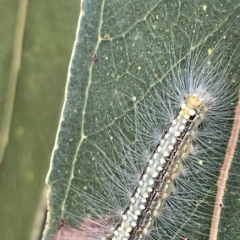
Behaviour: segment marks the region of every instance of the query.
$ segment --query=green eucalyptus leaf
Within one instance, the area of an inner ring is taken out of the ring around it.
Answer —
[[[95,162],[100,148],[108,157],[113,153],[109,141],[109,133],[117,122],[125,129],[124,114],[133,112],[132,97],[140,101],[145,98],[155,82],[161,82],[171,70],[171,63],[168,57],[172,54],[177,57],[190,55],[195,47],[211,46],[211,43],[219,41],[225,33],[230,33],[231,39],[239,29],[240,2],[236,1],[207,1],[203,2],[199,0],[173,1],[166,0],[134,1],[114,1],[106,0],[98,1],[82,0],[81,9],[76,38],[70,63],[64,103],[47,182],[50,188],[49,197],[49,203],[48,224],[45,230],[45,238],[48,239],[55,233],[63,221],[72,226],[78,226],[79,217],[82,213],[78,193],[75,188],[83,190],[91,183],[97,185]],[[221,221],[219,239],[238,239],[239,229],[237,222],[240,215],[236,206],[239,194],[234,187],[234,194],[230,194],[226,200],[227,210],[223,212],[224,216]],[[237,185],[239,181],[235,173],[233,183]],[[228,229],[228,222],[231,217],[232,228]],[[195,32],[193,39],[189,36]],[[119,92],[121,96],[126,96],[119,99]],[[189,43],[193,45],[189,49]],[[234,204],[229,205],[233,200]]]

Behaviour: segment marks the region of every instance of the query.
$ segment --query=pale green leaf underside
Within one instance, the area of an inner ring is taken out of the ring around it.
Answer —
[[[194,43],[197,46],[202,44],[203,38],[207,42],[221,37],[226,29],[232,33],[236,30],[240,23],[237,17],[240,13],[240,4],[236,1],[207,1],[203,2],[199,0],[175,1],[144,0],[134,1],[90,1],[84,0],[82,4],[77,37],[70,65],[67,89],[58,135],[56,141],[58,148],[54,150],[49,177],[50,193],[49,229],[45,232],[47,237],[54,233],[62,218],[68,221],[71,217],[67,212],[73,212],[77,215],[81,208],[75,201],[75,193],[71,189],[73,182],[80,190],[90,182],[94,181],[93,162],[96,151],[95,143],[101,149],[110,154],[110,150],[107,146],[108,137],[107,132],[111,127],[108,117],[120,122],[123,118],[115,92],[120,92],[125,95],[139,98],[147,96],[147,92],[152,88],[151,84],[162,80],[170,69],[167,49],[174,44],[175,55],[178,56],[177,52],[181,48],[181,56],[189,54],[189,40],[184,32],[196,32]],[[218,239],[236,239],[239,235],[237,207],[232,210],[228,208],[228,219],[223,219],[221,223],[221,235]],[[92,58],[93,54],[97,54],[98,59],[94,64]],[[234,192],[234,199],[238,199],[239,193]],[[226,228],[231,218],[231,229]],[[125,104],[130,109],[124,109],[129,112],[133,106]],[[230,202],[235,200],[229,195]],[[161,66],[161,74],[158,72]]]
[[[43,0],[39,1],[17,0],[0,0],[0,27],[1,31],[0,38],[0,113],[0,145],[2,157],[0,167],[0,239],[15,240],[22,240],[37,239],[42,233],[42,222],[44,217],[46,205],[46,192],[44,195],[44,182],[49,165],[49,160],[56,132],[59,115],[62,103],[58,98],[63,95],[68,64],[77,23],[76,19],[79,12],[79,0],[68,1],[63,0],[53,1]]]

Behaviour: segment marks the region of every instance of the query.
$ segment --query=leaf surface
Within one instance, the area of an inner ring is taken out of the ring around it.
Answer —
[[[53,235],[63,221],[73,226],[79,224],[78,219],[82,212],[78,194],[74,187],[83,190],[90,184],[97,183],[94,164],[100,149],[107,155],[111,156],[111,146],[108,133],[118,121],[124,127],[124,114],[120,106],[124,106],[125,113],[131,114],[133,107],[129,97],[133,97],[140,101],[148,96],[149,91],[153,88],[154,83],[162,81],[172,68],[168,58],[174,45],[174,56],[188,56],[192,50],[189,46],[189,37],[187,33],[195,32],[192,48],[209,44],[220,39],[226,31],[233,34],[239,24],[240,4],[236,2],[212,1],[203,2],[199,0],[190,1],[161,1],[157,0],[145,1],[93,1],[82,0],[76,39],[71,58],[67,82],[65,99],[49,173],[48,183],[50,187],[49,202],[48,226],[45,230],[46,239]],[[223,218],[221,225],[221,235],[219,239],[236,239],[239,235],[239,228],[236,224],[230,236],[226,224],[228,220]],[[234,207],[234,210],[228,209],[232,213],[233,225],[237,221],[238,209]],[[127,97],[119,101],[118,92]],[[239,196],[239,192],[235,193],[234,199]],[[232,181],[237,184],[238,179]]]

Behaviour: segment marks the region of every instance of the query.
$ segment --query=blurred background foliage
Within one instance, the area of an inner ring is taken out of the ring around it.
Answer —
[[[79,0],[68,1],[64,0],[51,1],[45,0],[0,0],[0,62],[0,121],[1,125],[0,132],[0,227],[1,240],[26,240],[31,239],[35,240],[41,237],[42,226],[46,204],[46,190],[45,179],[48,169],[64,95],[64,91],[69,61],[75,36],[80,4]]]

